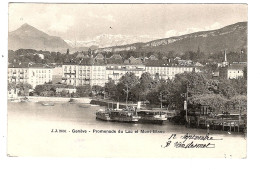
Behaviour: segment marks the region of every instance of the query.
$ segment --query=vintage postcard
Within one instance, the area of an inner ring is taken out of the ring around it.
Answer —
[[[158,158],[247,158],[247,62],[248,8],[247,4],[65,4],[43,3],[9,3],[8,34],[8,93],[7,112],[8,116],[7,149],[7,157],[78,157],[119,158],[123,157]]]

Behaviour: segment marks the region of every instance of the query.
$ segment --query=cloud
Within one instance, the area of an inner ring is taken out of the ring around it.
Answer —
[[[179,36],[192,33],[201,31],[205,31],[218,29],[223,27],[223,25],[222,25],[218,22],[213,23],[212,25],[204,27],[205,28],[196,28],[194,27],[188,28],[184,31],[181,31],[179,32],[173,29],[166,32],[165,34],[165,38],[176,36]]]
[[[88,14],[90,17],[98,19],[104,19],[111,22],[116,22],[115,18],[111,15],[102,15],[104,16],[97,15],[90,11],[89,10]]]
[[[210,26],[206,27],[205,26],[205,30],[211,30],[218,29],[224,26],[222,25],[218,22],[216,22]]]
[[[187,28],[185,31],[179,32],[173,29],[168,31],[165,33],[165,37],[168,37],[179,36],[195,32],[201,31],[201,29],[195,28]]]
[[[69,15],[61,15],[60,17],[54,20],[53,21],[50,26],[49,29],[51,31],[53,31],[65,33],[70,27],[74,25],[74,17],[73,17]]]
[[[172,29],[174,30],[170,30],[165,33],[165,37],[169,37],[178,36],[179,34],[176,30]]]
[[[108,16],[104,16],[100,17],[103,18],[109,21],[114,22],[116,21],[112,15],[106,15]]]

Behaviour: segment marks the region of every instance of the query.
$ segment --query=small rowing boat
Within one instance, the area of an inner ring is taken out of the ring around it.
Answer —
[[[42,103],[43,106],[54,106],[54,103]]]

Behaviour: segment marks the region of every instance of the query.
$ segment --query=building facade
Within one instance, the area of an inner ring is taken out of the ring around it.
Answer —
[[[231,64],[225,67],[221,67],[219,71],[219,76],[226,79],[236,79],[243,78],[244,76],[244,70],[246,66],[246,64]]]
[[[243,65],[235,64],[237,65],[230,65],[227,70],[227,78],[230,79],[236,79],[243,78],[244,76],[244,70],[245,66]]]
[[[82,65],[70,64],[66,64],[62,66],[63,73],[62,82],[64,84],[76,86],[88,85],[92,86],[96,85],[103,86],[110,80],[112,80],[116,83],[118,83],[121,77],[125,75],[126,73],[131,72],[135,74],[139,79],[143,73],[146,72],[150,73],[153,78],[155,78],[158,74],[159,78],[168,79],[173,79],[176,74],[180,74],[186,72],[190,72],[194,71],[197,72],[201,71],[197,68],[192,66],[181,66],[159,65],[153,65],[149,66],[141,65],[123,64],[125,65],[119,64],[97,65]]]
[[[80,65],[74,64],[68,63],[70,64],[64,64],[62,67],[62,83],[65,84],[69,85],[78,86],[91,85],[91,86],[95,85],[104,86],[106,82],[106,66],[104,65]]]
[[[52,80],[53,68],[40,66],[32,66],[24,67],[14,66],[8,68],[8,81],[9,83],[13,82],[16,84],[22,83],[26,83],[31,84],[34,89],[37,85],[45,84],[44,83],[52,82]]]
[[[107,65],[106,68],[106,79],[109,80],[114,80],[116,84],[117,83],[118,83],[120,78],[128,72],[132,72],[133,73],[138,77],[140,78],[141,76],[145,71],[145,65],[119,65],[113,64],[115,65]]]
[[[187,67],[175,66],[161,65],[163,66],[147,66],[145,69],[145,71],[151,74],[154,79],[158,74],[159,78],[168,79],[174,79],[174,78],[176,74],[180,74],[186,72],[193,72],[191,71],[199,72],[199,69],[196,68],[191,66]]]

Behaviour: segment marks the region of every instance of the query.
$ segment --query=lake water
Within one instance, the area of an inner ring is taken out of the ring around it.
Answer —
[[[204,129],[192,129],[177,125],[167,122],[163,125],[143,124],[137,124],[113,122],[108,122],[96,120],[95,111],[103,107],[98,106],[86,108],[79,107],[79,104],[59,103],[55,103],[55,106],[43,106],[39,103],[27,102],[29,103],[14,103],[8,102],[8,154],[11,156],[36,156],[81,157],[187,157],[221,157],[242,158],[246,157],[246,140],[243,135],[233,132],[231,135],[221,131],[210,131],[210,135],[216,139],[221,139],[223,140],[205,141],[193,141],[199,143],[207,143],[211,142],[215,148],[178,148],[174,147],[174,142],[182,142],[181,136],[183,136],[187,133],[197,135],[205,135],[208,131]],[[176,134],[176,137],[168,147],[164,147],[172,134]],[[94,133],[94,131],[99,131],[101,130],[115,130],[117,133]],[[141,133],[141,130],[150,131],[160,131],[165,133]],[[54,130],[66,130],[66,133],[55,133],[50,131]],[[88,133],[73,133],[75,129],[85,131]],[[124,133],[118,133],[120,129]]]

